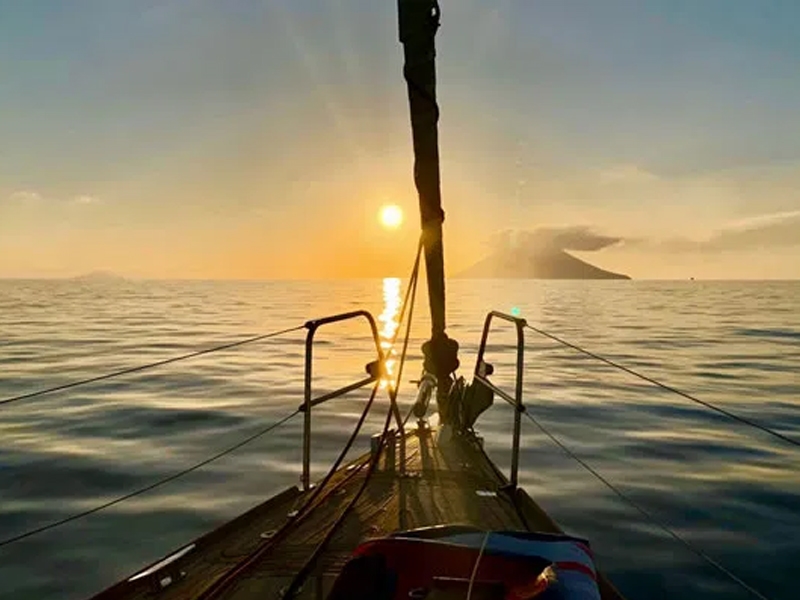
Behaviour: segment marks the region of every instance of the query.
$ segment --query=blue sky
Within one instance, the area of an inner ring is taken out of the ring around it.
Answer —
[[[154,277],[272,277],[383,274],[405,266],[416,223],[407,108],[396,28],[395,3],[358,0],[62,2],[0,0],[0,276],[61,275],[97,269]],[[461,268],[479,257],[496,231],[578,226],[623,239],[623,243],[585,256],[594,263],[640,277],[746,277],[800,277],[800,201],[800,11],[799,3],[763,0],[515,1],[442,0],[442,28],[438,37],[443,185],[450,265]],[[391,235],[377,227],[375,215],[383,202],[397,202],[411,214],[404,229]],[[395,245],[403,249],[401,262],[393,258]]]

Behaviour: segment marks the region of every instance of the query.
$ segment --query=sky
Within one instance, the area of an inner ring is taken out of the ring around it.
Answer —
[[[60,277],[101,269],[136,278],[285,278],[397,276],[409,270],[419,226],[401,45],[397,41],[396,0],[174,0],[90,1],[0,0],[0,277]],[[608,241],[564,248],[599,266],[639,278],[800,279],[800,36],[800,2],[772,0],[441,0],[442,24],[437,40],[446,265],[452,275],[483,257],[499,233],[568,232]],[[377,214],[384,203],[398,204],[407,212],[404,226],[391,232],[379,226]]]

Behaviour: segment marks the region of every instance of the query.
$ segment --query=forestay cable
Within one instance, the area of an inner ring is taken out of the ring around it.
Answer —
[[[309,497],[305,500],[291,520],[287,521],[267,542],[257,548],[218,579],[208,588],[199,595],[198,600],[212,600],[219,597],[247,571],[255,567],[261,559],[275,547],[276,543],[306,517],[317,498],[326,493],[326,488],[350,450],[373,404],[381,383],[377,381],[373,387],[366,405],[352,433],[336,460],[320,483],[314,488]],[[392,405],[390,404],[380,439],[378,451],[370,458],[367,473],[358,491],[337,518],[283,594],[283,598],[290,598],[299,588],[323,550],[365,489],[385,442],[392,413]],[[397,382],[394,388],[389,388],[390,400],[395,401],[405,360],[416,294],[416,289],[423,246],[420,241],[406,292],[398,320],[398,327],[393,336],[384,358],[388,357],[396,344],[400,329],[408,308],[408,318],[406,324],[406,335],[398,366]]]
[[[526,323],[527,328],[564,346],[570,348],[590,357],[672,393],[694,402],[740,423],[759,430],[792,445],[800,447],[800,441],[794,439],[745,417],[738,415],[704,400],[647,376],[621,364],[590,351],[541,329]]]
[[[337,529],[341,526],[349,512],[356,504],[365,490],[374,471],[387,439],[392,412],[398,393],[404,366],[407,356],[407,351],[414,311],[421,253],[423,247],[421,240],[409,282],[409,286],[405,298],[402,312],[398,324],[402,323],[402,319],[405,312],[406,304],[408,304],[408,316],[403,346],[398,364],[398,371],[395,386],[389,387],[390,405],[381,434],[377,450],[371,456],[364,479],[356,493],[338,517],[301,569],[295,576],[284,594],[284,598],[291,599],[298,593],[303,583],[311,572],[318,558],[330,542]],[[392,347],[396,343],[399,327],[392,339]]]
[[[390,404],[377,449],[370,458],[365,476],[357,491],[340,514],[287,588],[283,596],[287,600],[292,598],[298,593],[307,577],[312,571],[319,557],[330,542],[338,528],[342,525],[349,512],[356,504],[364,492],[374,471],[387,439],[392,413],[392,408],[396,406],[396,402],[404,366],[407,356],[407,350],[410,337],[418,280],[420,259],[423,246],[421,239],[416,257],[398,324],[398,328],[392,339],[390,350],[395,345],[407,304],[408,310],[408,317],[403,345],[398,364],[397,380],[394,386],[389,387]],[[373,392],[377,390],[377,385]]]
[[[259,438],[285,423],[301,411],[296,410],[282,419],[255,433],[234,445],[229,447],[209,458],[188,468],[171,475],[130,493],[90,509],[50,523],[15,536],[0,541],[0,547],[2,547],[63,525],[101,511],[149,491],[153,490],[203,467],[221,458]]]
[[[294,327],[255,336],[233,342],[199,350],[186,354],[138,366],[127,368],[82,380],[76,381],[61,385],[0,400],[0,406],[12,404],[23,400],[27,400],[109,379],[144,371],[208,354],[230,349],[286,334],[303,329],[304,325]]]

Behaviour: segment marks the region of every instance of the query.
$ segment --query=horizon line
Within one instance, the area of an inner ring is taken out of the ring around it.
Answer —
[[[88,275],[38,276],[0,276],[0,281],[50,281],[104,283],[125,282],[176,282],[180,281],[191,282],[270,282],[353,281],[395,279],[407,279],[408,276],[387,275],[383,276],[327,277],[249,277],[243,278],[231,277],[167,277],[129,276],[113,274],[96,276]],[[461,277],[449,276],[445,280],[502,281],[566,281],[605,282],[614,281],[618,283],[628,281],[677,282],[787,282],[800,281],[800,277],[792,278],[781,277],[775,278],[728,278],[724,277],[652,278],[645,277],[622,280],[582,278],[514,278],[492,277]]]

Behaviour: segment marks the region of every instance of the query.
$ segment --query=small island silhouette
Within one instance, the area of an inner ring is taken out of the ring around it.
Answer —
[[[75,276],[68,278],[72,281],[91,282],[118,282],[125,281],[125,278],[112,272],[99,270]]]
[[[563,250],[557,249],[539,250],[534,252],[524,249],[507,249],[495,252],[464,271],[456,275],[457,278],[537,279],[630,280],[628,275],[616,273],[599,268],[575,257]]]
[[[598,233],[590,227],[580,225],[576,226],[542,227],[532,230],[506,230],[495,233],[488,241],[494,249],[489,255],[456,276],[462,278],[517,279],[628,280],[630,276],[605,270],[590,264],[572,255],[567,251],[597,251],[621,242],[622,238]]]

